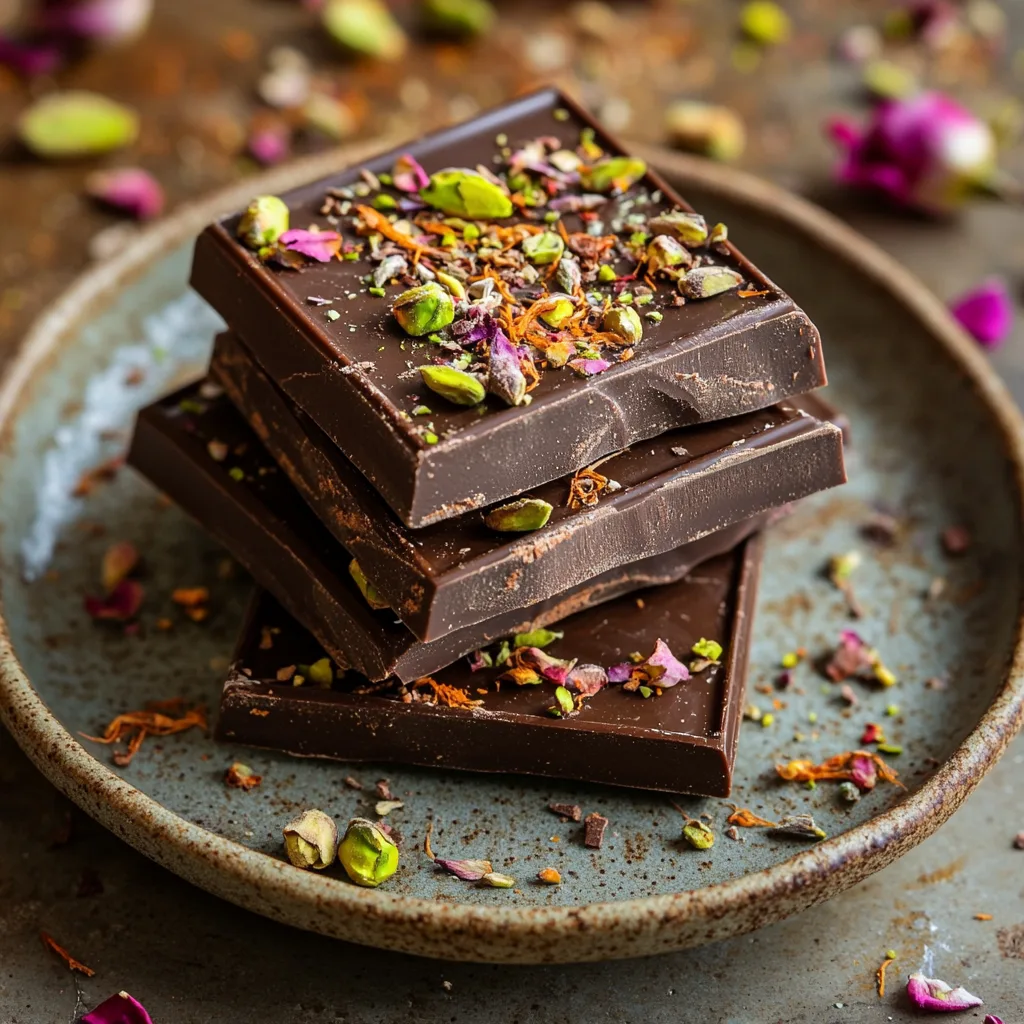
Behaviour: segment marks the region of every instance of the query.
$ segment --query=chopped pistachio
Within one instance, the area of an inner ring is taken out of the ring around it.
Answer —
[[[294,866],[307,869],[322,870],[329,866],[335,859],[338,837],[337,827],[333,819],[324,812],[317,809],[309,809],[285,826],[283,832],[285,849],[289,860]]]
[[[235,233],[249,249],[256,250],[274,244],[289,227],[289,208],[278,196],[265,195],[253,199],[241,217]]]
[[[455,300],[465,300],[467,296],[466,290],[462,282],[457,278],[441,270],[437,270],[436,275],[437,281],[445,287],[451,294]]]
[[[903,749],[902,745],[891,743],[879,743],[876,749],[881,753],[897,756],[903,753]]]
[[[862,557],[858,551],[854,550],[843,554],[834,556],[830,559],[829,568],[829,577],[834,584],[840,587],[848,581],[861,563]]]
[[[426,405],[418,405],[412,409],[411,415],[415,416],[430,415],[432,414],[432,410]]]
[[[543,628],[539,628],[526,632],[516,634],[513,639],[514,648],[529,647],[534,647],[542,649],[554,642],[564,637],[564,632],[551,630]]]
[[[688,268],[693,264],[693,258],[689,251],[675,238],[667,234],[659,234],[652,239],[646,250],[646,259],[648,267],[652,274],[678,267]]]
[[[645,685],[640,685],[637,691],[642,698],[648,698],[652,696],[653,690],[649,687]]]
[[[371,205],[376,209],[383,211],[391,211],[396,210],[398,206],[397,201],[393,196],[388,193],[381,192],[374,196]]]
[[[363,572],[357,560],[353,559],[349,562],[348,571],[369,606],[375,610],[382,610],[390,607],[387,601],[385,601]]]
[[[320,687],[326,689],[330,688],[334,680],[334,673],[331,661],[328,657],[324,657],[308,666],[307,674],[311,681]]]
[[[431,431],[428,431],[423,434],[423,438],[426,443],[432,445],[439,443],[439,438],[437,434]]]
[[[562,237],[556,232],[549,230],[527,236],[521,244],[521,249],[529,261],[537,265],[545,265],[553,263],[560,259],[565,247]]]
[[[549,503],[540,499],[524,498],[492,510],[486,514],[484,522],[488,527],[500,532],[525,532],[539,529],[546,525],[553,509]]]
[[[728,228],[726,224],[722,222],[718,222],[711,228],[708,239],[709,244],[715,245],[719,244],[723,244],[728,241]]]
[[[341,314],[336,310],[332,309],[328,309],[325,314],[327,319],[332,322],[337,321],[340,317]]]
[[[580,181],[585,190],[600,193],[615,191],[624,191],[643,177],[647,169],[645,162],[636,158],[622,156],[600,159],[589,167],[580,170]]]
[[[407,42],[406,35],[391,13],[387,5],[380,0],[327,0],[322,12],[323,25],[332,38],[344,48],[355,53],[379,59],[391,61],[400,59],[406,50]]]
[[[760,720],[761,727],[767,728],[774,724],[774,713],[768,712],[763,714]]]
[[[491,220],[509,217],[514,212],[511,200],[501,187],[476,171],[454,168],[437,171],[430,178],[429,184],[420,191],[420,198],[430,206],[449,214],[475,219]]]
[[[639,314],[631,307],[612,306],[606,312],[603,319],[603,325],[605,330],[615,334],[626,344],[634,344],[640,341],[643,331],[642,323]]]
[[[419,367],[419,371],[425,384],[433,391],[455,404],[465,406],[478,405],[486,396],[486,390],[478,378],[469,373],[451,366],[429,364]]]
[[[743,122],[736,112],[727,107],[695,101],[684,100],[670,104],[666,110],[664,119],[667,132],[672,142],[681,148],[724,162],[736,160],[743,152],[746,142],[746,134]]]
[[[706,850],[712,848],[714,844],[714,833],[708,825],[701,821],[694,819],[687,822],[682,831],[685,840],[697,850]]]
[[[714,664],[718,664],[721,658],[723,651],[722,646],[716,641],[703,638],[694,643],[691,649],[693,653],[705,659]]]
[[[539,318],[549,326],[558,331],[576,311],[575,301],[567,295],[554,294],[550,298],[551,305],[539,314]]]
[[[859,789],[852,781],[844,780],[838,788],[838,794],[841,800],[850,804],[858,802],[861,798],[861,794]]]
[[[245,478],[244,470],[240,467],[235,466],[228,469],[228,474],[232,480],[239,482],[243,481]]]
[[[772,833],[779,835],[790,835],[800,838],[819,840],[827,838],[826,832],[816,825],[811,814],[799,814],[782,817],[777,826],[771,829]]]
[[[651,218],[648,227],[653,235],[666,234],[688,246],[701,246],[708,240],[708,230],[705,218],[699,214],[680,210],[671,210]]]
[[[392,312],[405,332],[414,337],[420,337],[440,330],[452,323],[454,316],[454,305],[451,293],[438,282],[434,281],[410,289],[400,294],[392,303]]]
[[[886,100],[896,100],[905,98],[916,92],[919,87],[917,76],[909,69],[889,60],[877,59],[869,62],[863,69],[862,80],[865,89],[876,98]]]
[[[743,281],[742,275],[728,267],[703,266],[689,270],[680,282],[680,288],[687,297],[693,299],[705,299],[737,288]]]
[[[779,5],[771,0],[750,0],[742,9],[740,17],[740,26],[743,33],[752,41],[765,46],[780,44],[788,40],[791,30],[790,18]]]
[[[786,652],[781,659],[781,666],[785,669],[790,669],[794,668],[799,664],[800,658],[796,652]]]
[[[386,290],[382,287],[372,286],[367,289],[369,294],[375,297],[386,297]]]
[[[560,715],[566,715],[570,714],[574,711],[575,707],[572,695],[566,687],[560,685],[555,688],[555,698],[557,702],[557,708],[552,709],[553,713]]]
[[[657,310],[646,312],[645,317],[655,323],[660,323],[664,318],[664,314]]]
[[[363,818],[353,818],[349,823],[344,836],[338,848],[338,857],[349,878],[357,884],[366,887],[376,887],[395,874],[399,864],[399,854],[398,847],[387,833],[375,823]]]
[[[607,264],[602,264],[598,271],[598,280],[604,283],[609,283],[614,281],[617,279],[617,275],[613,267]]]

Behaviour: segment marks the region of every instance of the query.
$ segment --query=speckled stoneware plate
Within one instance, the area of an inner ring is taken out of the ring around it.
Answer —
[[[882,867],[931,833],[963,800],[1002,751],[1021,720],[1024,684],[1020,630],[1022,577],[1021,502],[1024,448],[1021,418],[992,372],[930,294],[882,252],[810,205],[740,173],[667,154],[649,154],[703,212],[729,223],[732,237],[804,305],[822,329],[835,398],[855,427],[848,487],[807,502],[769,535],[751,659],[750,694],[775,723],[743,725],[734,800],[768,818],[809,810],[831,838],[810,848],[747,829],[738,843],[723,837],[725,801],[681,799],[687,814],[710,813],[720,836],[711,852],[697,852],[680,843],[681,813],[662,795],[539,780],[360,766],[353,772],[369,784],[386,775],[405,807],[389,817],[405,838],[402,869],[382,890],[360,890],[336,873],[306,874],[281,860],[280,829],[298,807],[317,804],[341,818],[372,812],[372,795],[344,787],[351,768],[219,746],[196,730],[147,744],[127,769],[113,767],[110,749],[84,740],[117,713],[178,695],[214,706],[246,595],[246,580],[217,577],[223,554],[192,523],[127,470],[82,500],[69,495],[81,473],[122,449],[134,409],[201,370],[217,320],[185,286],[192,237],[204,223],[259,192],[278,191],[367,154],[349,151],[280,170],[183,212],[141,235],[117,258],[89,273],[41,319],[7,374],[0,396],[0,594],[2,598],[0,713],[17,740],[55,784],[128,843],[201,887],[270,917],[345,939],[437,957],[512,962],[595,960],[667,951],[750,930],[825,899]],[[795,689],[772,698],[753,689],[773,681],[781,653],[800,645],[822,655],[849,622],[843,600],[821,573],[828,555],[857,548],[866,554],[855,583],[866,614],[857,627],[900,675],[891,691],[856,684],[861,704],[850,712],[809,663],[798,668]],[[883,721],[908,790],[882,785],[852,807],[839,804],[831,783],[812,791],[774,778],[776,761],[854,749],[866,721]],[[106,545],[124,537],[143,551],[148,571],[144,635],[124,636],[90,622],[81,608]],[[451,857],[486,857],[521,881],[514,891],[483,889],[435,871],[419,850],[430,822],[435,852]],[[213,580],[212,616],[200,626],[179,618],[170,633],[151,628],[157,616],[171,613],[170,589]],[[580,829],[545,810],[553,799],[603,813],[612,823],[600,853],[584,848]],[[894,546],[874,549],[858,532],[876,504],[898,513],[903,527]],[[248,794],[224,787],[223,770],[239,755],[263,775],[262,787]],[[937,539],[944,526],[969,523],[977,542],[959,559],[944,556]],[[544,887],[531,880],[548,865],[561,870],[563,885]],[[947,581],[940,598],[924,598],[937,576]],[[924,685],[933,676],[949,681],[945,690]]]

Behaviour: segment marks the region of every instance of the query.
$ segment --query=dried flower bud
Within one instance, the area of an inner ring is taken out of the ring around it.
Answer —
[[[382,610],[390,607],[389,603],[385,601],[363,572],[356,559],[352,559],[349,564],[348,571],[368,604],[373,610]]]
[[[591,166],[581,170],[580,177],[582,187],[587,191],[605,193],[613,191],[620,192],[624,191],[643,177],[647,169],[645,161],[635,158],[623,156],[619,157],[610,157],[599,160]]]
[[[730,162],[738,158],[745,148],[746,140],[745,128],[739,116],[731,108],[694,101],[680,101],[669,105],[665,114],[665,125],[671,141],[681,148],[704,155],[719,161]]]
[[[486,390],[478,378],[467,372],[445,365],[429,364],[419,367],[423,381],[431,390],[457,405],[470,406],[479,404],[485,398]]]
[[[656,273],[674,268],[687,268],[693,264],[693,257],[683,245],[670,235],[662,234],[654,237],[648,245],[646,252],[646,260],[651,273]]]
[[[415,338],[436,332],[451,324],[454,318],[454,303],[450,291],[435,281],[412,288],[400,294],[392,303],[392,311],[396,319],[405,332]]]
[[[482,877],[481,882],[490,887],[499,888],[512,888],[515,884],[515,879],[510,876],[495,872],[491,872]]]
[[[690,845],[699,850],[706,850],[712,848],[714,841],[714,833],[708,825],[701,821],[695,819],[687,822],[683,829],[683,836]]]
[[[407,44],[406,35],[392,15],[387,5],[379,0],[327,0],[322,13],[323,25],[332,38],[344,48],[355,53],[379,59],[393,61],[403,57]]]
[[[728,267],[704,266],[689,270],[680,282],[680,290],[690,299],[705,299],[737,288],[743,281],[743,276]]]
[[[642,322],[638,313],[633,307],[616,305],[609,308],[604,315],[603,322],[604,329],[613,333],[621,339],[626,344],[632,345],[640,341],[643,331]]]
[[[513,214],[512,201],[499,185],[473,170],[449,168],[437,172],[431,176],[429,184],[420,191],[420,198],[430,206],[450,215],[485,220],[506,218]]]
[[[558,287],[565,293],[573,294],[582,286],[582,272],[578,260],[563,255],[555,272],[555,281]]]
[[[529,261],[538,265],[545,265],[553,263],[560,259],[565,247],[563,239],[556,231],[545,231],[527,236],[521,244],[521,249]]]
[[[284,828],[284,842],[287,855],[292,865],[305,869],[322,870],[330,865],[335,859],[338,840],[337,826],[331,817],[319,809],[308,809]]]
[[[133,143],[138,133],[138,117],[134,111],[104,96],[86,91],[72,90],[48,94],[35,102],[18,119],[18,134],[23,144],[37,156],[52,159],[75,158],[105,153]]]
[[[243,214],[236,229],[236,234],[249,249],[256,250],[275,243],[283,233],[288,230],[290,216],[288,206],[279,198],[272,195],[265,195],[253,199]]]
[[[652,218],[648,223],[648,229],[652,235],[666,234],[691,247],[702,245],[708,240],[708,230],[705,218],[699,214],[680,210],[671,210]]]
[[[109,207],[126,213],[140,220],[147,220],[160,215],[164,205],[164,195],[162,187],[151,174],[141,168],[119,168],[114,170],[94,172],[87,177],[85,187],[90,196]]]
[[[397,845],[378,825],[366,819],[353,818],[349,823],[344,837],[338,847],[338,857],[350,879],[357,884],[367,887],[375,887],[384,882],[394,874],[399,864],[399,853]]]
[[[489,0],[423,0],[421,7],[425,24],[428,29],[437,33],[460,38],[485,35],[491,28],[496,18],[496,12]]]
[[[817,841],[827,838],[826,832],[815,824],[812,816],[808,814],[797,814],[799,815],[786,816],[782,818],[777,826],[771,830],[774,834],[792,836],[799,838]]]
[[[492,510],[485,517],[485,523],[489,528],[501,532],[525,532],[539,529],[546,525],[553,509],[552,505],[540,499],[524,498]]]

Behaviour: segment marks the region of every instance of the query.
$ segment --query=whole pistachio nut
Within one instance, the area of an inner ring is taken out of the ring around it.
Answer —
[[[545,231],[528,236],[522,241],[521,248],[529,261],[538,265],[545,265],[553,263],[560,259],[565,247],[563,239],[556,231]]]
[[[500,186],[476,171],[456,168],[449,168],[437,172],[431,176],[428,184],[420,192],[420,198],[430,206],[450,215],[482,220],[499,219],[511,216],[513,211],[511,199]]]
[[[405,52],[407,45],[406,35],[382,0],[327,0],[322,12],[322,22],[326,30],[336,42],[346,49],[354,53],[378,59],[392,61],[400,59]]]
[[[695,819],[688,822],[683,829],[683,836],[690,845],[699,850],[708,850],[714,845],[714,832],[703,822]]]
[[[241,217],[237,227],[236,233],[240,240],[250,249],[257,250],[274,243],[289,227],[289,209],[281,199],[272,195],[264,195],[253,199]]]
[[[334,819],[319,809],[308,809],[283,829],[285,850],[290,861],[294,866],[306,869],[323,870],[334,862],[338,840],[338,831]]]
[[[708,238],[708,230],[706,221],[700,214],[679,210],[673,210],[661,214],[651,219],[648,224],[649,231],[654,235],[663,234],[669,235],[688,246],[704,245]]]
[[[454,303],[451,293],[436,280],[410,289],[397,296],[392,304],[392,312],[404,331],[415,338],[436,332],[451,324],[454,318]]]
[[[456,405],[471,406],[479,404],[486,395],[485,387],[476,376],[451,366],[430,364],[419,367],[422,378],[428,388]]]
[[[620,157],[610,157],[599,160],[589,167],[582,169],[580,173],[582,186],[585,190],[601,193],[616,191],[624,191],[643,177],[647,169],[645,161],[635,158],[622,156]]]
[[[731,108],[695,101],[685,100],[670,104],[665,113],[665,125],[671,141],[682,149],[702,154],[719,161],[729,162],[738,158],[745,148],[746,136],[744,125],[739,116]]]
[[[563,292],[573,294],[582,286],[582,273],[579,261],[563,254],[555,272],[555,281],[557,285]]]
[[[461,38],[485,35],[492,27],[496,17],[495,9],[489,0],[422,0],[421,9],[426,28],[436,33]]]
[[[689,270],[678,285],[685,296],[692,299],[705,299],[737,288],[743,281],[743,276],[730,268],[708,265]]]
[[[575,302],[570,296],[556,293],[550,296],[550,306],[538,314],[540,319],[549,326],[557,330],[561,328],[576,310]]]
[[[138,117],[133,110],[102,95],[82,90],[49,93],[29,106],[18,120],[18,135],[23,144],[36,155],[48,159],[76,158],[101,154],[132,144],[138,133]]]
[[[688,268],[693,262],[693,257],[685,247],[671,235],[661,234],[655,236],[647,246],[646,255],[649,270],[654,273],[675,268]]]
[[[338,848],[338,857],[349,878],[358,885],[375,888],[396,873],[399,863],[399,850],[393,840],[374,822],[362,818],[352,818]]]
[[[624,306],[614,305],[609,308],[604,315],[603,324],[605,330],[614,333],[626,344],[634,344],[640,341],[643,330],[641,318],[633,306]]]
[[[489,528],[501,532],[525,532],[539,529],[547,524],[553,508],[549,503],[540,499],[524,498],[492,510],[485,517],[485,523]]]
[[[349,564],[349,573],[359,589],[367,603],[373,610],[382,610],[390,607],[389,603],[385,601],[373,585],[365,575],[357,560],[352,559]]]

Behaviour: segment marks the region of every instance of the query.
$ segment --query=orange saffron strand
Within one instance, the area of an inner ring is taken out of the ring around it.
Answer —
[[[90,977],[95,976],[95,971],[73,957],[62,947],[58,944],[54,938],[44,931],[40,931],[40,937],[45,947],[52,951],[66,964],[69,969]]]
[[[748,809],[734,806],[734,810],[727,820],[728,824],[743,827],[776,827],[776,823],[769,821],[758,816]]]
[[[359,204],[355,207],[365,227],[366,231],[379,233],[393,242],[413,252],[416,261],[424,254],[437,258],[444,258],[448,254],[442,249],[419,245],[408,236],[397,230],[383,214],[371,207]]]

